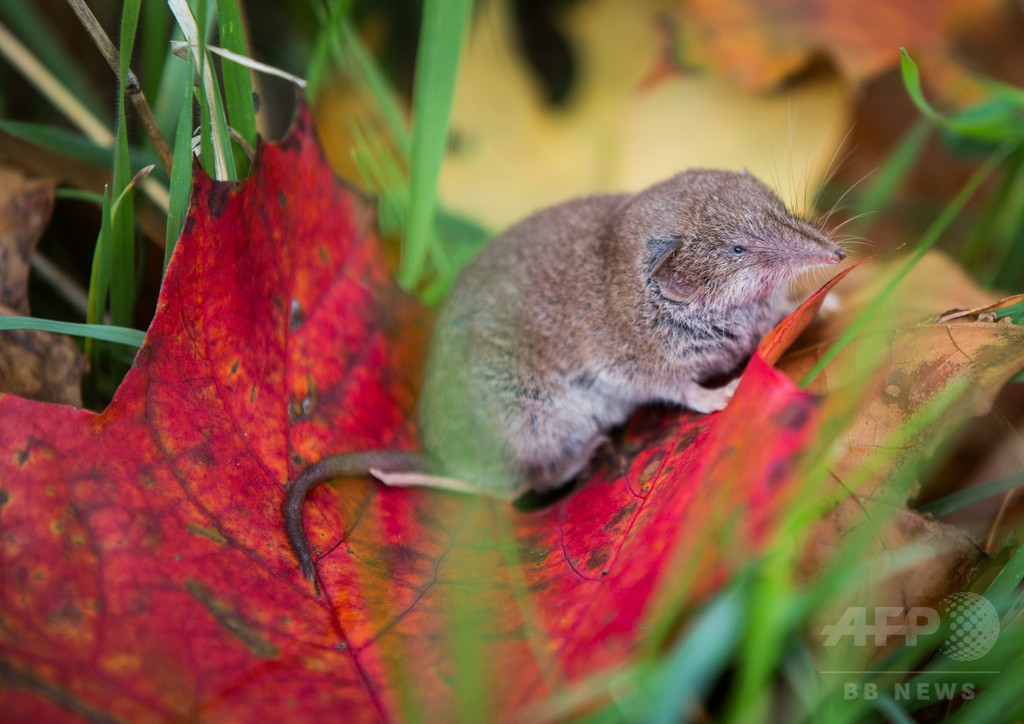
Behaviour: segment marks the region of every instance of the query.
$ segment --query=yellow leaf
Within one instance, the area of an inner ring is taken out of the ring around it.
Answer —
[[[752,95],[725,79],[708,76],[673,74],[648,83],[672,40],[658,28],[676,4],[659,0],[624,3],[613,0],[596,0],[571,6],[562,26],[578,61],[576,82],[564,107],[548,107],[517,46],[507,2],[502,0],[483,4],[475,21],[456,89],[451,124],[453,147],[442,170],[440,193],[446,206],[497,230],[542,207],[592,192],[638,190],[689,167],[745,168],[775,187],[789,204],[806,209],[847,131],[851,102],[839,78],[826,75],[798,84],[783,93]]]

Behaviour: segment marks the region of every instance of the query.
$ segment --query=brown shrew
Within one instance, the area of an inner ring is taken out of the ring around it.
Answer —
[[[733,371],[750,356],[762,336],[795,307],[786,283],[811,268],[839,263],[846,255],[817,224],[790,213],[775,193],[751,175],[719,170],[690,170],[635,194],[596,195],[569,201],[538,212],[496,237],[461,273],[439,315],[431,345],[418,412],[424,452],[368,451],[328,457],[306,468],[289,487],[284,512],[288,537],[305,577],[317,587],[312,557],[302,526],[301,508],[309,490],[324,479],[371,474],[389,485],[426,485],[511,499],[529,490],[544,492],[560,487],[579,473],[612,428],[624,422],[638,406],[654,402],[675,403],[706,414],[724,408],[739,380],[714,389],[704,383]]]

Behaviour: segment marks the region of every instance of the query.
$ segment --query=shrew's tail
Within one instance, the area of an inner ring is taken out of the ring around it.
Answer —
[[[286,532],[290,545],[298,560],[301,572],[319,595],[319,588],[310,550],[302,524],[302,507],[309,491],[321,482],[336,478],[348,478],[369,475],[372,469],[387,472],[428,472],[431,466],[428,458],[424,453],[392,450],[377,450],[356,452],[328,457],[305,468],[289,486],[283,508],[283,514]]]

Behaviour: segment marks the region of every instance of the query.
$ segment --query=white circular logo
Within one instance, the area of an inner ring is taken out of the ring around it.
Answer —
[[[968,592],[960,592],[946,596],[940,604],[943,610],[943,615],[949,627],[950,634],[940,648],[941,652],[952,659],[963,662],[975,660],[989,652],[996,642],[1000,629],[998,613],[993,605],[983,596]]]

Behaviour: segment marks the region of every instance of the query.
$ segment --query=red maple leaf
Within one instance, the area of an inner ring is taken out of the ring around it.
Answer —
[[[433,490],[389,489],[369,479],[319,486],[306,503],[306,526],[325,591],[318,597],[302,577],[287,543],[280,511],[286,483],[307,464],[329,454],[371,447],[416,446],[411,417],[429,321],[426,311],[396,288],[383,261],[366,203],[334,178],[312,134],[309,113],[303,108],[286,140],[259,147],[251,178],[240,184],[217,183],[198,172],[190,214],[166,276],[156,314],[136,361],[109,407],[101,414],[0,396],[0,675],[0,708],[14,720],[66,720],[73,714],[136,721],[332,721],[395,720],[412,711],[441,720],[456,712],[507,713],[550,694],[565,682],[625,661],[645,640],[647,623],[669,608],[695,604],[758,551],[792,490],[794,463],[817,426],[817,403],[770,365],[815,310],[807,304],[765,341],[726,411],[708,416],[677,410],[645,410],[629,425],[618,462],[606,462],[564,499],[539,511],[523,512],[504,504]]]

